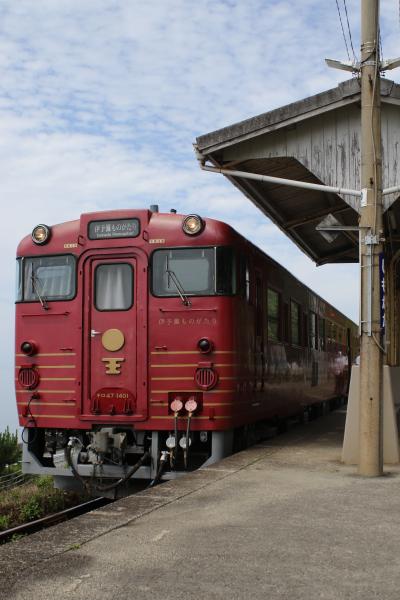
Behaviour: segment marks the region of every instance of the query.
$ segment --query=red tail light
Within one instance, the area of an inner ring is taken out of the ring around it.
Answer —
[[[218,379],[218,375],[214,369],[209,367],[203,367],[197,369],[195,375],[195,381],[197,386],[201,389],[205,390],[209,390],[213,388],[217,385]]]
[[[34,367],[21,367],[18,374],[18,380],[21,386],[29,389],[33,389],[37,387],[39,383],[39,374]]]

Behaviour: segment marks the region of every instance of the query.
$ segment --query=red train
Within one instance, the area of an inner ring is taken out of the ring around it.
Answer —
[[[291,274],[224,223],[194,215],[160,214],[156,206],[148,210],[124,210],[85,214],[79,220],[48,227],[40,224],[19,244],[16,315],[16,395],[20,423],[24,428],[24,472],[53,474],[57,487],[69,488],[90,482],[92,493],[121,493],[130,477],[154,480],[174,477],[181,471],[217,460],[262,435],[263,427],[325,406],[347,393],[349,367],[358,344],[355,325],[296,279]]]

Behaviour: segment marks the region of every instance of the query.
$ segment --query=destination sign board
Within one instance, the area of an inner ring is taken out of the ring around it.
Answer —
[[[140,230],[140,224],[138,219],[134,218],[129,218],[125,219],[115,219],[96,221],[90,222],[88,228],[88,236],[90,240],[119,238],[134,237],[138,237]]]

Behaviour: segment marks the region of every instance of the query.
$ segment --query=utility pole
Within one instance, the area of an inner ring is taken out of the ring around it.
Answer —
[[[380,287],[381,283],[379,263],[380,256],[383,252],[382,164],[380,98],[379,13],[379,0],[361,0],[361,61],[360,65],[361,79],[361,188],[367,191],[361,202],[360,233],[361,304],[360,325],[360,405],[359,474],[365,476],[380,476],[383,472],[383,392],[383,359],[381,325]]]

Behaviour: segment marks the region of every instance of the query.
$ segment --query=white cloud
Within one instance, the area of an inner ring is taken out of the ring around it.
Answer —
[[[283,0],[204,0],[195,3],[184,0],[131,0],[37,0],[4,0],[0,6],[0,189],[4,227],[0,239],[2,277],[0,285],[1,339],[6,341],[0,352],[3,369],[0,385],[2,401],[0,427],[4,423],[16,424],[12,387],[13,287],[15,246],[39,221],[53,223],[77,218],[81,212],[114,207],[160,205],[163,210],[173,207],[183,212],[197,211],[225,220],[289,268],[324,297],[355,318],[357,286],[354,268],[346,266],[315,268],[309,260],[251,205],[229,182],[218,176],[199,171],[191,146],[196,136],[337,85],[343,74],[325,68],[323,57],[346,58],[335,4],[308,0],[295,3]],[[397,6],[387,0],[382,1],[383,22],[383,43],[385,55],[398,56]],[[347,1],[355,45],[358,52],[358,0]]]

